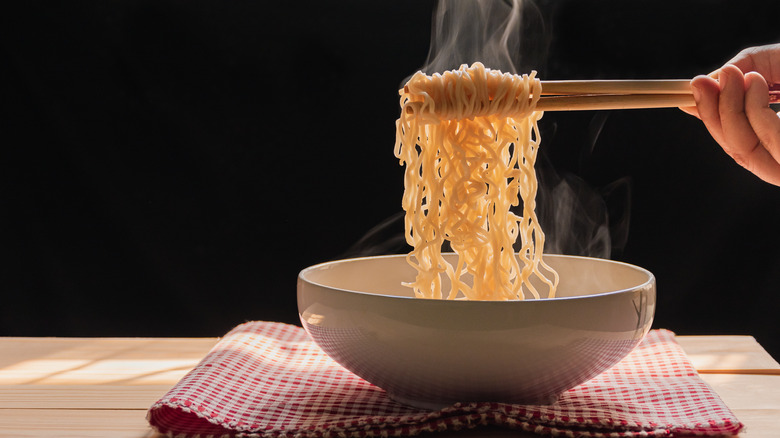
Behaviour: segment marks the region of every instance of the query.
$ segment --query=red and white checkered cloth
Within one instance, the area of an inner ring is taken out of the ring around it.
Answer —
[[[627,437],[672,436],[680,434],[714,435],[735,434],[743,427],[714,391],[700,378],[670,331],[653,330],[632,353],[617,365],[593,379],[564,393],[556,403],[548,406],[537,406],[490,403],[457,404],[439,411],[426,411],[395,403],[382,390],[347,371],[321,351],[300,327],[271,322],[250,322],[236,327],[223,338],[201,362],[148,411],[147,419],[158,432],[177,437],[339,437],[410,436],[425,431],[455,430],[491,424],[553,436],[580,437]]]

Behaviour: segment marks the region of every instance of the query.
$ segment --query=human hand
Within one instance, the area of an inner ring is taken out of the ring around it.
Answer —
[[[691,84],[696,107],[682,108],[682,110],[701,119],[711,135],[735,161],[765,181],[780,186],[780,116],[769,107],[769,92],[768,83],[780,83],[780,44],[745,49],[721,68],[708,76],[699,76],[693,79]]]

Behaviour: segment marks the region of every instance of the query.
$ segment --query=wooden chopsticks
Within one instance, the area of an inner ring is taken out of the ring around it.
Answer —
[[[537,104],[536,109],[542,111],[602,110],[680,107],[691,106],[695,105],[690,86],[690,80],[628,80],[542,81],[542,96]]]
[[[674,79],[672,80],[573,80],[542,81],[542,95],[565,95],[612,94],[691,94],[690,79]]]
[[[545,111],[594,110],[662,108],[696,106],[692,94],[689,79],[674,79],[672,80],[628,80],[542,81],[542,96],[537,104],[536,110]],[[780,103],[780,84],[771,84],[769,88],[769,103]]]
[[[542,81],[542,95],[536,105],[536,110],[541,111],[607,110],[625,109],[670,108],[695,106],[689,79],[673,79],[669,80],[574,80]],[[780,103],[780,84],[771,84],[769,92],[770,103]],[[407,108],[407,112],[414,112],[414,108]]]
[[[695,106],[695,102],[692,94],[642,94],[612,95],[607,94],[603,95],[583,95],[549,96],[541,97],[536,106],[536,111],[558,111],[636,109],[663,108],[669,108]]]

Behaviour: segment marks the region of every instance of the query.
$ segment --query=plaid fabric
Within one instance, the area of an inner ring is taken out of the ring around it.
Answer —
[[[564,393],[556,403],[548,406],[534,406],[493,403],[457,404],[438,411],[425,411],[396,403],[381,390],[344,369],[321,351],[300,327],[271,322],[250,322],[239,326],[228,333],[201,362],[148,411],[147,419],[158,432],[177,437],[340,437],[411,436],[426,431],[456,430],[484,425],[498,425],[551,436],[582,437],[626,437],[671,436],[682,434],[711,435],[735,434],[743,427],[713,390],[701,379],[669,331],[653,329],[633,352],[616,366],[585,383]]]

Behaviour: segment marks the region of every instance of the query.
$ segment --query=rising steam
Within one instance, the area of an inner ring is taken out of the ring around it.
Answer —
[[[522,5],[521,0],[502,1],[498,0],[448,1],[442,0],[437,3],[433,19],[430,49],[424,66],[421,70],[428,74],[456,69],[463,64],[470,64],[479,61],[487,67],[505,72],[518,73],[515,66],[519,65]]]
[[[489,68],[517,74],[529,73],[533,69],[540,69],[546,54],[546,37],[541,13],[530,0],[438,0],[434,12],[429,53],[421,71],[427,74],[440,73],[479,61]],[[621,250],[627,238],[630,207],[630,180],[619,180],[598,192],[577,176],[559,172],[537,161],[537,174],[539,178],[539,191],[537,199],[537,213],[546,235],[545,253],[567,254],[606,258],[610,258],[614,249]],[[343,256],[364,256],[408,251],[403,234],[397,231],[403,227],[403,214],[397,214],[374,227]],[[583,144],[592,150],[606,119],[595,117],[596,130],[583,135]],[[540,157],[543,161],[545,145],[551,143],[543,138]]]

